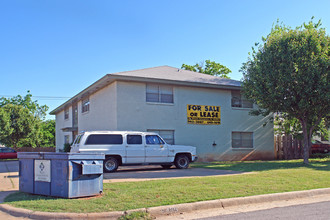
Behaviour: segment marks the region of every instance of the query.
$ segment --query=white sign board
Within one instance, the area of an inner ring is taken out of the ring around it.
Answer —
[[[35,176],[34,174],[35,181],[50,182],[51,182],[51,167],[50,160],[35,160],[34,172]]]

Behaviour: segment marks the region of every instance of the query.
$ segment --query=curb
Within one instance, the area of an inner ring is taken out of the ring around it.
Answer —
[[[133,212],[140,211],[150,213],[151,216],[156,217],[179,214],[189,212],[206,209],[222,209],[230,207],[235,206],[250,204],[273,202],[273,201],[290,200],[328,194],[330,195],[330,188],[325,188],[323,189],[319,189],[300,191],[282,193],[278,193],[245,197],[222,199],[215,200],[181,204],[138,209],[126,211],[105,212],[99,213],[65,213],[43,212],[27,210],[27,209],[18,208],[5,204],[0,204],[0,210],[16,217],[27,217],[33,219],[99,219],[103,218],[110,219],[117,219],[122,216]]]

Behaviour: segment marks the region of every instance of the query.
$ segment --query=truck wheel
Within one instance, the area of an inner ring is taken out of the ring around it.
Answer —
[[[169,169],[172,165],[160,165],[165,169]]]
[[[174,163],[175,163],[176,168],[181,169],[187,169],[189,166],[189,162],[190,164],[189,158],[185,155],[181,155],[177,156]]]
[[[114,157],[110,157],[106,158],[106,159],[103,164],[104,172],[115,172],[118,168],[118,160]]]

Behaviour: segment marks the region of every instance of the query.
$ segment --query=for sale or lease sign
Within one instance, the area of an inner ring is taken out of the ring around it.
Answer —
[[[188,124],[192,124],[211,125],[220,125],[221,123],[221,107],[219,106],[199,105],[194,105],[188,104],[187,107],[187,120]]]

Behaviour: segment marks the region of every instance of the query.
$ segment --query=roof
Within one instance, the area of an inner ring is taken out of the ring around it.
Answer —
[[[166,66],[160,66],[158,67],[148,68],[144,69],[114,73],[108,74],[103,77],[67,101],[57,108],[50,112],[50,114],[55,114],[61,111],[68,106],[69,106],[74,102],[78,101],[89,95],[94,93],[99,90],[117,80],[126,81],[151,82],[149,83],[162,83],[176,85],[180,85],[198,87],[225,89],[238,90],[241,86],[241,82],[236,80],[228,79],[187,70],[179,69],[174,67]]]

